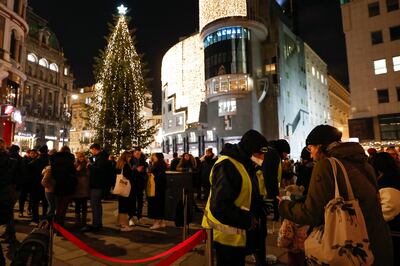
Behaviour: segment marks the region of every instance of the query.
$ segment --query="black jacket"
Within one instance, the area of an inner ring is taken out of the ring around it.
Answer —
[[[9,185],[13,184],[13,179],[15,163],[12,161],[7,151],[0,151],[0,190],[5,187]]]
[[[113,173],[110,161],[108,159],[108,155],[106,151],[101,151],[99,154],[90,158],[89,171],[90,188],[93,189],[102,189],[104,190],[107,186],[108,180]]]
[[[15,170],[13,176],[13,182],[18,190],[23,188],[27,186],[30,182],[30,180],[29,175],[27,170],[27,166],[24,159],[16,152],[10,152],[9,155],[15,167]]]
[[[207,187],[207,184],[209,187],[209,178],[211,170],[218,158],[213,156],[211,157],[205,156],[203,161],[201,162],[200,171],[201,179],[201,183],[202,185]]]
[[[74,157],[71,153],[65,152],[57,152],[50,158],[51,164],[51,175],[55,182],[55,188],[54,193],[58,196],[64,196],[73,195],[75,191],[77,184],[77,174],[76,169],[74,165]]]
[[[146,176],[147,178],[146,170],[148,166],[148,165],[143,154],[140,159],[138,159],[134,157],[132,157],[131,164],[133,168],[133,176],[134,184],[133,189],[137,191],[140,191],[144,189],[145,188]],[[140,173],[137,169],[137,167],[142,166],[144,167],[144,170],[141,172]]]
[[[267,197],[270,199],[276,199],[276,196],[280,195],[279,194],[278,175],[279,163],[281,162],[281,158],[278,153],[276,149],[272,147],[268,147],[268,151],[265,153],[264,160],[262,166],[262,170],[264,177],[265,186],[267,191]]]
[[[42,172],[44,168],[48,165],[49,165],[49,158],[47,154],[40,154],[37,158],[32,160],[28,165],[28,169],[30,174],[33,187],[36,188],[42,189],[41,181],[42,179]]]
[[[242,182],[242,178],[240,174],[233,164],[228,160],[224,160],[214,165],[212,180],[210,206],[210,210],[214,217],[224,224],[243,229],[250,229],[252,218],[255,214],[254,209],[254,204],[258,196],[256,186],[253,184],[252,195],[252,201],[250,211],[242,210],[233,203],[240,193]],[[237,145],[226,144],[221,152],[221,155],[226,155],[242,163],[249,173],[250,178],[253,176],[253,167],[252,163],[240,149]]]

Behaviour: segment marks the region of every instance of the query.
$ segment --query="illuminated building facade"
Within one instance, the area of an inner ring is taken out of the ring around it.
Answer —
[[[29,34],[27,37],[25,45],[26,54],[24,59],[25,69],[27,79],[21,91],[18,103],[22,113],[22,125],[15,131],[14,142],[19,145],[23,151],[36,146],[47,144],[50,149],[58,149],[63,145],[68,145],[69,141],[68,135],[70,124],[71,111],[70,107],[74,78],[67,63],[57,38],[54,33],[49,28],[46,20],[34,13],[29,7],[27,10],[27,21],[29,25]]]
[[[350,93],[347,88],[346,88],[337,80],[333,76],[329,75],[328,76],[329,97],[330,107],[331,121],[332,125],[342,131],[342,140],[349,140],[349,134],[348,121],[350,114]]]
[[[182,41],[170,49],[164,57],[162,66],[163,106],[163,149],[164,153],[180,152],[189,152],[196,156],[201,156],[206,148],[212,147],[217,154],[225,143],[237,143],[245,132],[250,129],[259,130],[269,140],[284,138],[291,144],[293,156],[298,156],[305,145],[304,141],[311,127],[309,115],[305,53],[304,43],[292,32],[290,22],[284,15],[280,6],[274,0],[199,0],[200,15],[199,22],[201,32]],[[197,68],[197,76],[191,79],[191,83],[183,84],[182,80],[188,68],[184,61],[192,55],[190,69]],[[193,39],[200,43],[200,47],[191,46],[192,51],[185,50],[185,43]],[[186,96],[187,91],[196,96],[189,100]],[[174,93],[168,91],[172,83],[174,86]],[[177,52],[177,47],[184,47]],[[165,77],[174,76],[174,79]],[[329,109],[329,103],[325,107]]]
[[[358,138],[361,143],[371,143],[371,146],[385,146],[395,144],[400,147],[400,2],[396,0],[360,0],[356,1],[342,0],[342,15],[343,29],[345,33],[351,97],[351,111],[349,125],[350,137]]]
[[[26,16],[27,0],[1,0],[0,3],[0,111],[0,138],[4,139],[7,145],[10,145],[13,140],[14,133],[17,127],[21,126],[21,110],[17,107],[20,99],[21,89],[26,79],[24,72],[25,52],[24,44],[26,36],[28,32],[28,25],[25,20]]]

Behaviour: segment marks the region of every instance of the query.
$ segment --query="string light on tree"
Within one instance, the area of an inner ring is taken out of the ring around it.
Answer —
[[[134,44],[135,37],[129,29],[127,19],[125,15],[127,8],[122,5],[118,9],[120,16],[116,17],[115,27],[111,29],[111,35],[108,39],[108,44],[104,52],[101,52],[100,56],[97,60],[95,71],[97,84],[96,84],[90,112],[90,118],[91,126],[95,131],[95,139],[108,150],[118,154],[121,150],[132,147],[132,145],[138,145],[144,148],[152,142],[155,130],[144,117],[142,113],[146,98],[145,94],[147,90],[143,73],[143,69],[140,57],[136,51]]]

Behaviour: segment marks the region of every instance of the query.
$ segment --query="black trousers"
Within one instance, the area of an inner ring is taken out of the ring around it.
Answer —
[[[47,201],[45,197],[44,187],[35,187],[30,192],[32,200],[32,221],[37,222],[39,222],[40,217],[39,216],[39,205],[41,201],[42,203],[42,216],[46,215],[47,213],[48,202]]]
[[[143,193],[144,189],[134,189],[132,197],[133,202],[133,206],[132,211],[128,213],[130,218],[134,216],[136,216],[139,220],[142,216],[143,206]]]
[[[217,266],[244,266],[245,264],[246,251],[245,247],[234,247],[223,245],[217,242],[214,242],[214,246],[216,253],[217,262]]]

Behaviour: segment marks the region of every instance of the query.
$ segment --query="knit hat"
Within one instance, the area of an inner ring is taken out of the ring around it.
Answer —
[[[268,143],[266,139],[262,134],[255,130],[248,130],[242,137],[239,143],[239,145],[244,152],[245,152],[248,157],[251,157],[253,153],[261,152],[259,153],[264,152],[268,145]]]
[[[285,153],[290,154],[291,150],[289,143],[284,139],[280,139],[275,142],[275,148],[281,153]]]
[[[342,134],[339,130],[334,127],[327,125],[318,125],[311,131],[307,137],[306,141],[306,145],[308,145],[329,144],[333,142],[340,141],[342,136]]]
[[[47,145],[43,145],[38,149],[40,153],[45,154],[43,153],[48,153],[48,149]]]
[[[311,155],[307,148],[308,147],[304,147],[301,153],[301,159],[306,160],[311,160]]]

